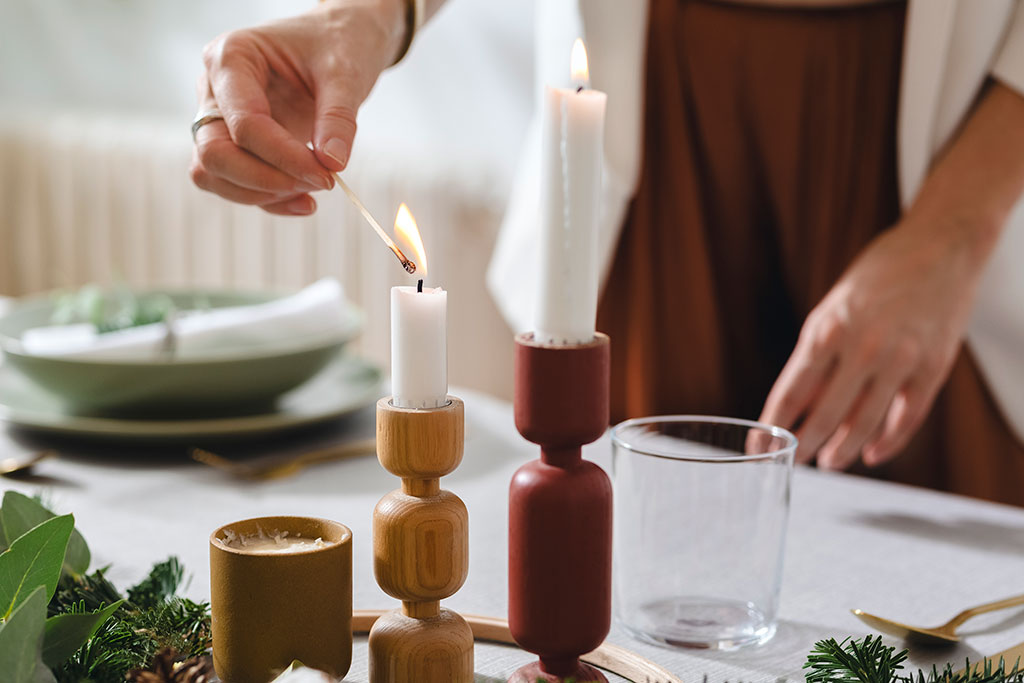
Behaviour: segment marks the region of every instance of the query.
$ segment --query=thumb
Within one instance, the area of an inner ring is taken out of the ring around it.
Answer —
[[[356,130],[356,113],[360,103],[346,83],[329,82],[317,92],[313,140],[315,153],[321,163],[327,168],[336,172],[344,170],[348,162],[352,147]]]

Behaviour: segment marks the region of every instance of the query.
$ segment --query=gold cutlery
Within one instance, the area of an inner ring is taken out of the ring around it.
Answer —
[[[1008,598],[966,609],[961,612],[944,624],[931,628],[911,626],[871,614],[858,609],[850,610],[854,615],[876,630],[917,643],[930,645],[958,643],[960,639],[955,630],[967,620],[978,615],[1015,606],[1024,605],[1024,594]]]
[[[189,451],[193,460],[221,470],[236,477],[253,480],[268,480],[284,478],[295,474],[311,465],[341,460],[375,453],[376,445],[375,439],[366,439],[307,452],[292,458],[252,463],[232,460],[207,450],[194,447]]]
[[[45,459],[55,456],[56,452],[52,450],[41,451],[10,456],[0,459],[0,475],[5,476],[14,476],[24,473],[32,468],[37,463]]]

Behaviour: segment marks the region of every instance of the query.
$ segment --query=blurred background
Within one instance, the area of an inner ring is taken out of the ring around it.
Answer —
[[[123,282],[138,287],[199,287],[294,290],[330,274],[342,282],[349,298],[366,312],[366,328],[355,349],[387,370],[389,359],[388,289],[409,279],[339,190],[315,194],[320,210],[310,218],[276,218],[254,208],[235,205],[196,189],[187,175],[192,143],[188,128],[196,110],[195,81],[201,69],[201,47],[221,32],[304,11],[312,2],[237,0],[163,2],[118,0],[49,0],[0,3],[0,272],[0,296],[16,296],[91,283]],[[359,115],[359,131],[345,178],[387,229],[400,202],[407,202],[417,219],[430,260],[430,283],[449,289],[449,343],[450,383],[510,397],[512,336],[484,287],[484,277],[533,103],[533,4],[506,0],[452,0],[421,33],[404,62],[383,75]]]

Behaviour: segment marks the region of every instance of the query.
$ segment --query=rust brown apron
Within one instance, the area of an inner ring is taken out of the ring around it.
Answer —
[[[905,3],[826,9],[784,9],[695,0],[651,0],[648,43],[643,168],[639,188],[629,210],[599,312],[598,327],[613,338],[612,420],[652,414],[701,413],[756,418],[774,381],[794,347],[802,321],[863,247],[900,217],[896,171],[896,126]],[[1007,428],[965,347],[926,424],[901,456],[871,475],[1017,504],[1024,504],[1024,449]]]

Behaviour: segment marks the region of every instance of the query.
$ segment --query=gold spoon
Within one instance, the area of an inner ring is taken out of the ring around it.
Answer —
[[[966,609],[955,616],[945,624],[931,628],[911,626],[865,612],[859,609],[852,609],[852,613],[868,625],[877,630],[915,643],[933,645],[958,643],[961,639],[955,632],[958,627],[970,618],[982,614],[1015,606],[1024,605],[1024,594]]]

